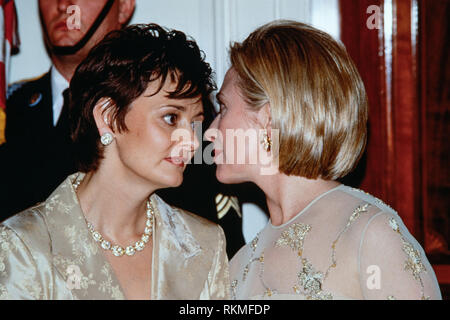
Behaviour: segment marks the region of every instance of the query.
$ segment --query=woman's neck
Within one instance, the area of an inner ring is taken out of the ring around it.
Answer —
[[[94,225],[94,228],[111,241],[119,243],[126,243],[133,239],[141,235],[145,227],[145,219],[146,205],[149,195],[155,191],[142,177],[138,177],[125,168],[119,169],[103,162],[98,170],[87,174],[77,190],[78,196],[82,210],[87,220]]]
[[[269,211],[272,225],[277,226],[284,224],[294,217],[306,207],[316,198],[322,194],[340,185],[335,181],[316,179],[312,180],[301,177],[289,176],[280,173],[272,176],[266,176],[260,181],[255,182],[262,189],[266,196],[267,204]]]

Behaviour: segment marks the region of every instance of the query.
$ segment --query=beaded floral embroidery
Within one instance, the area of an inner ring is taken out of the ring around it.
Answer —
[[[266,284],[263,277],[264,271],[264,250],[259,257],[254,257],[255,252],[258,246],[259,236],[259,232],[251,242],[250,245],[252,249],[252,253],[250,257],[249,262],[244,268],[242,278],[242,282],[246,282],[248,272],[249,272],[251,264],[255,262],[260,262],[260,268],[259,277],[261,282],[265,289],[264,296],[271,296],[278,292],[269,288]],[[238,279],[234,279],[231,283],[231,294],[232,298],[236,300],[236,291],[238,284]]]
[[[422,262],[421,255],[419,251],[413,247],[413,245],[405,239],[400,230],[399,226],[397,222],[394,218],[389,219],[389,224],[393,230],[399,234],[401,238],[402,244],[402,248],[407,258],[404,265],[404,271],[410,271],[415,280],[419,282],[421,287],[421,294],[422,300],[427,300],[431,298],[424,295],[424,287],[422,279],[419,273],[427,272],[426,268]]]
[[[297,251],[299,256],[302,256],[303,250],[303,245],[304,239],[307,234],[311,229],[311,226],[299,223],[293,223],[288,229],[284,231],[280,237],[276,242],[276,247],[281,247],[286,246],[291,248],[292,250]]]
[[[293,223],[287,230],[283,231],[276,243],[276,247],[287,247],[298,253],[302,265],[301,270],[298,274],[297,279],[297,283],[293,288],[295,293],[305,295],[308,299],[313,300],[332,299],[332,295],[328,293],[323,292],[322,287],[324,276],[322,272],[316,271],[312,265],[306,258],[302,258],[303,252],[304,240],[306,236],[311,229],[310,225],[298,223]]]
[[[303,264],[302,271],[298,275],[298,280],[299,284],[304,290],[308,299],[313,300],[330,300],[334,297],[329,293],[324,292],[322,289],[322,284],[324,280],[324,274],[315,270],[311,264],[306,259],[301,260]],[[301,293],[298,286],[294,286],[294,291],[297,293]]]
[[[367,213],[370,204],[366,203],[355,208],[348,220],[346,225],[341,231],[331,245],[332,249],[331,264],[325,273],[316,270],[312,264],[307,259],[303,257],[303,250],[305,238],[312,228],[309,224],[295,223],[285,230],[282,233],[275,243],[275,247],[287,247],[297,253],[301,263],[301,268],[297,275],[297,282],[293,287],[294,293],[303,295],[310,300],[329,300],[333,299],[333,294],[323,291],[323,283],[328,276],[331,269],[336,268],[337,262],[335,257],[336,251],[336,245],[340,238],[361,215],[363,213]],[[260,268],[259,277],[261,282],[265,289],[264,297],[277,294],[277,290],[269,288],[266,284],[263,277],[264,273],[264,250],[259,257],[253,257],[258,245],[259,233],[250,244],[252,251],[249,262],[244,268],[242,276],[242,282],[245,282],[252,263],[256,262],[260,262]],[[238,280],[236,279],[231,282],[232,296],[236,300],[236,291],[238,284]]]
[[[309,300],[329,300],[333,299],[332,293],[328,293],[323,290],[323,283],[328,276],[331,269],[336,268],[337,262],[335,256],[336,246],[342,234],[347,231],[350,226],[359,218],[362,213],[366,213],[370,204],[365,204],[357,207],[352,213],[344,229],[340,232],[335,240],[332,244],[332,249],[331,264],[325,273],[315,270],[312,264],[305,258],[303,258],[303,246],[306,235],[311,230],[311,226],[299,223],[295,223],[282,233],[280,237],[276,242],[276,247],[288,247],[297,252],[301,260],[302,267],[300,272],[298,274],[298,283],[292,288],[296,294],[304,294]]]
[[[274,247],[285,247],[295,252],[299,259],[300,264],[300,268],[292,290],[297,294],[302,295],[311,300],[319,300],[333,299],[333,295],[324,289],[324,283],[331,271],[337,267],[336,250],[339,242],[342,235],[346,233],[363,214],[368,214],[371,203],[364,202],[353,210],[346,223],[337,235],[335,239],[331,244],[331,263],[325,273],[315,268],[304,255],[304,245],[307,236],[312,230],[311,225],[299,223],[294,223],[281,232],[278,239],[274,243]],[[412,243],[408,242],[401,232],[396,219],[392,218],[388,221],[391,228],[401,237],[402,245],[402,249],[406,257],[403,269],[410,274],[420,285],[422,289],[421,292],[422,299],[431,299],[424,294],[424,285],[422,277],[422,272],[427,272],[421,253]],[[263,293],[264,297],[269,297],[277,293],[277,290],[269,288],[264,282],[264,251],[258,253],[259,257],[255,257],[259,239],[259,234],[250,244],[251,256],[248,264],[244,267],[242,280],[243,282],[247,280],[251,264],[259,262],[259,277],[261,282],[265,289]],[[394,211],[393,209],[380,200],[371,196],[369,202],[374,202],[374,206],[380,206],[383,213],[384,208]],[[237,290],[238,282],[238,278],[232,282],[233,291]],[[396,300],[396,297],[392,295],[385,295],[386,299],[391,300]],[[350,189],[370,196],[362,190],[352,188]]]

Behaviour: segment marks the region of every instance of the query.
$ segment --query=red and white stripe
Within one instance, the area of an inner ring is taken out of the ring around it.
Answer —
[[[18,34],[16,10],[14,0],[0,0],[0,144],[5,142],[4,132],[6,123],[6,116],[5,112],[6,106],[6,94],[8,83],[7,79],[8,79],[10,63],[10,57],[12,52],[18,49],[20,42]]]

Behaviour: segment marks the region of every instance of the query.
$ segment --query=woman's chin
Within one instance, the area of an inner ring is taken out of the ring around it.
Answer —
[[[178,187],[182,184],[183,180],[183,175],[179,176],[175,176],[167,177],[163,183],[164,183],[166,188],[174,188]]]
[[[216,177],[218,181],[224,184],[238,184],[244,182],[241,176],[237,175],[231,170],[229,168],[225,168],[224,165],[218,165],[216,171]]]
[[[181,185],[183,181],[183,179],[178,180],[177,182],[171,183],[173,184],[169,187],[177,188],[176,187],[182,186]]]
[[[180,186],[182,184],[183,180],[183,175],[181,171],[181,173],[165,172],[165,174],[161,172],[157,177],[153,176],[152,179],[148,179],[152,181],[153,181],[154,184],[158,186],[157,189],[175,188]]]

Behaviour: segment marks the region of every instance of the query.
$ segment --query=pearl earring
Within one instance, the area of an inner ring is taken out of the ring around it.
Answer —
[[[104,146],[108,146],[109,145],[113,142],[114,138],[112,134],[108,132],[106,133],[104,133],[101,137],[101,142]]]

